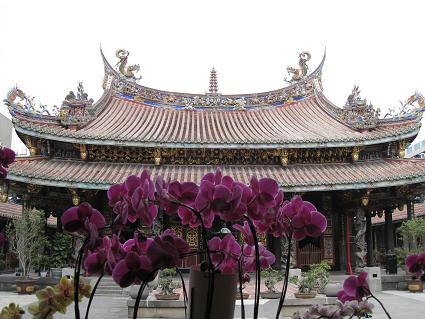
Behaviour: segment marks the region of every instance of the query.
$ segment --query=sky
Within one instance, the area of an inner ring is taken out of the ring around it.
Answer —
[[[223,94],[263,92],[283,87],[287,66],[297,66],[299,52],[308,51],[312,54],[309,70],[314,70],[322,58],[325,48],[327,55],[323,73],[324,94],[336,105],[343,106],[355,83],[360,86],[362,96],[384,112],[390,107],[397,107],[417,90],[425,94],[425,52],[423,14],[425,7],[425,1],[248,1],[201,1],[139,1],[79,1],[10,1],[0,0],[0,93],[4,96],[16,84],[39,103],[60,106],[66,94],[71,90],[75,91],[79,81],[83,81],[87,94],[96,100],[102,95],[103,64],[99,51],[100,45],[112,66],[116,63],[115,51],[120,47],[130,51],[129,64],[140,63],[142,79],[140,84],[157,89],[193,93],[203,93],[208,90],[209,72],[213,66],[217,70],[219,90]],[[421,129],[417,140],[425,139],[425,129]],[[6,106],[1,106],[0,113],[8,114]]]

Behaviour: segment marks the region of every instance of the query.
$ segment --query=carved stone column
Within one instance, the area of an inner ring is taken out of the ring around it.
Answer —
[[[366,235],[367,253],[366,257],[367,261],[367,266],[369,266],[369,267],[374,265],[373,246],[372,227],[371,219],[371,215],[372,214],[368,213],[366,215]]]
[[[355,238],[355,268],[356,272],[361,271],[366,265],[367,246],[366,241],[366,231],[367,227],[365,211],[364,208],[359,206],[356,211],[355,222],[355,229],[356,233]]]

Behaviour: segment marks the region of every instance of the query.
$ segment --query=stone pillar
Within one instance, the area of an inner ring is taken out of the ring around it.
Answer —
[[[366,215],[366,235],[367,253],[366,257],[367,261],[367,266],[370,267],[374,265],[373,247],[373,243],[372,230],[371,215],[369,211]]]
[[[355,268],[356,272],[360,272],[366,265],[367,246],[366,241],[366,228],[367,230],[365,211],[363,207],[359,206],[356,211],[355,222],[355,229],[356,233],[355,238]]]
[[[394,253],[394,236],[392,220],[392,215],[393,209],[387,208],[385,210],[385,236],[386,258],[386,263],[387,271],[391,274],[396,274],[397,272],[397,264],[396,257]]]

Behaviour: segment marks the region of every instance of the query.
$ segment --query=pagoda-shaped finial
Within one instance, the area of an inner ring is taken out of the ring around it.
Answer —
[[[213,67],[210,73],[209,89],[209,93],[213,94],[217,94],[218,93],[218,89],[217,74],[214,67]]]

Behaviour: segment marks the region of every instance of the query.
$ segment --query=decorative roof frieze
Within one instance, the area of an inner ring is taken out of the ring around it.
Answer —
[[[137,84],[134,80],[122,75],[122,71],[118,71],[113,68],[101,52],[105,65],[105,76],[103,85],[104,89],[112,89],[117,96],[155,106],[168,107],[178,109],[200,110],[213,108],[215,109],[234,110],[238,111],[243,110],[248,110],[259,107],[278,107],[309,97],[314,93],[315,81],[321,81],[321,73],[324,62],[325,56],[317,69],[307,76],[308,67],[306,63],[312,56],[307,52],[300,53],[300,70],[292,69],[293,78],[289,81],[290,85],[284,88],[272,91],[252,94],[226,95],[218,94],[216,72],[211,73],[213,84],[210,80],[210,87],[217,92],[208,92],[204,94],[190,94],[164,91],[153,89]]]

